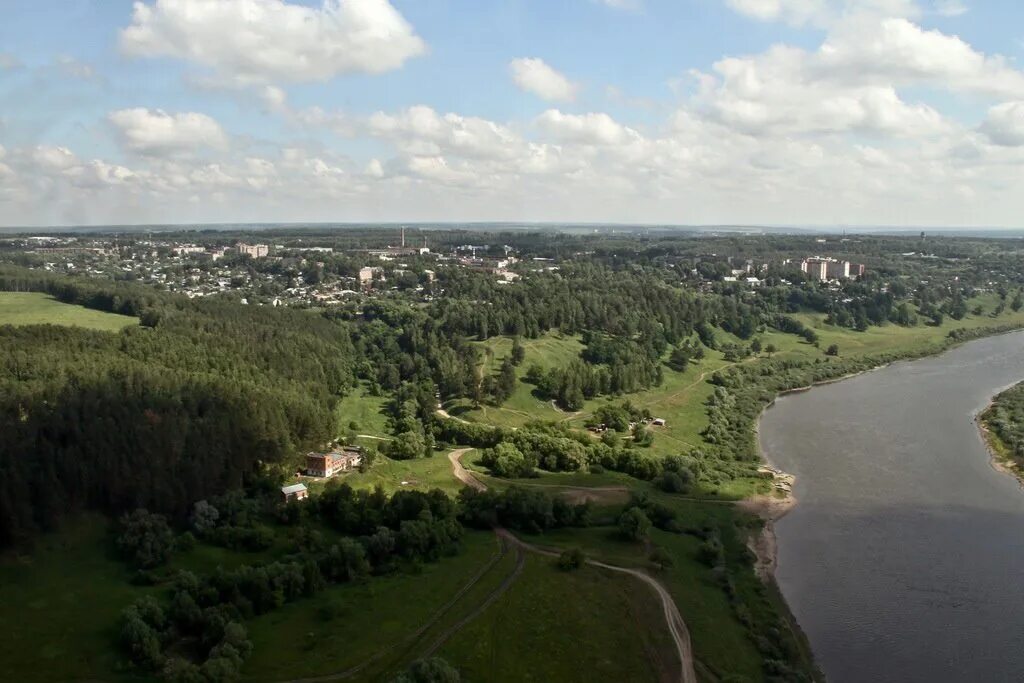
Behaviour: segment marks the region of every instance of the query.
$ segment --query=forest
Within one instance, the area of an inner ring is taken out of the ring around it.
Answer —
[[[512,287],[474,269],[439,266],[429,300],[416,304],[399,292],[313,312],[299,308],[241,305],[231,297],[188,298],[123,279],[60,275],[40,269],[22,252],[0,250],[0,291],[43,291],[60,301],[139,318],[139,324],[117,333],[48,326],[0,326],[0,426],[7,436],[0,447],[0,544],[11,544],[53,527],[69,510],[94,509],[114,514],[142,507],[182,520],[194,502],[266,478],[281,480],[300,454],[334,438],[333,405],[361,384],[387,398],[394,437],[387,451],[396,460],[428,456],[437,443],[458,443],[502,450],[487,457],[497,471],[527,475],[536,469],[571,471],[599,467],[651,480],[664,474],[664,463],[642,456],[641,439],[594,439],[573,429],[535,424],[515,433],[456,423],[435,415],[436,402],[463,398],[477,405],[501,405],[513,393],[522,350],[489,372],[477,343],[499,336],[532,340],[553,330],[582,340],[580,356],[561,367],[525,369],[534,394],[572,412],[594,397],[624,395],[661,385],[666,367],[681,370],[713,349],[736,361],[766,351],[757,336],[768,328],[817,344],[817,335],[794,315],[808,311],[826,314],[828,323],[860,331],[870,327],[935,325],[967,315],[966,302],[980,291],[995,291],[1000,303],[988,315],[1021,308],[1021,270],[1000,242],[980,240],[865,237],[840,243],[841,255],[865,260],[870,268],[865,276],[836,284],[813,282],[786,260],[817,245],[805,237],[773,238],[601,235],[592,240],[556,233],[431,233],[435,248],[472,241],[504,243],[524,258],[544,258]],[[770,392],[810,378],[845,372],[850,362],[838,359],[825,367],[798,368],[772,362],[715,376],[703,445],[679,454],[688,463],[685,478],[747,476],[756,464],[756,449],[748,433],[755,409]],[[763,286],[752,290],[721,280],[728,264],[764,261]],[[343,232],[287,236],[304,244],[373,245],[378,236]],[[324,256],[323,268],[350,272],[367,258],[359,254]],[[777,378],[767,383],[742,379],[750,371]]]

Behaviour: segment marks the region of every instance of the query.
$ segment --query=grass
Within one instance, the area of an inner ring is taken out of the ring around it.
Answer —
[[[345,475],[343,480],[355,488],[372,488],[380,484],[388,494],[401,489],[416,489],[423,490],[439,488],[453,495],[464,486],[454,476],[446,452],[436,451],[432,458],[419,458],[412,460],[393,460],[379,453],[372,467],[365,473],[355,472]],[[311,486],[314,490],[326,480],[314,480]]]
[[[459,668],[465,680],[502,682],[539,681],[579,682],[602,681],[653,681],[669,679],[678,674],[678,663],[670,658],[674,650],[666,629],[660,605],[651,591],[638,590],[634,578],[588,567],[570,573],[557,570],[552,559],[529,555],[522,576],[500,599],[442,648],[439,654]]]
[[[727,673],[739,680],[762,680],[762,658],[745,627],[739,620],[718,578],[710,567],[697,558],[700,539],[690,535],[669,533],[655,529],[651,532],[651,543],[666,550],[673,559],[673,566],[655,573],[672,595],[689,628],[698,671],[716,672],[715,678]],[[624,566],[649,567],[645,545],[623,540],[617,535],[615,526],[581,528],[550,531],[532,540],[536,543],[560,548],[581,547],[589,557]],[[700,528],[708,526],[731,530],[739,515],[732,506],[694,501],[651,491],[651,496],[676,510],[683,527]],[[751,570],[744,568],[738,575],[737,587],[754,607],[764,608],[763,586]],[[734,553],[743,552],[741,535],[735,534],[725,536],[734,546]],[[764,618],[787,613],[781,600],[771,604],[774,612]]]
[[[49,324],[81,327],[104,331],[116,332],[126,327],[137,325],[139,321],[133,317],[99,311],[76,305],[63,303],[43,293],[0,292],[0,325],[8,324],[18,326],[40,324]]]
[[[335,408],[336,426],[336,432],[339,437],[346,435],[351,430],[350,423],[355,423],[355,433],[384,437],[389,435],[388,418],[383,410],[388,398],[384,396],[374,396],[367,393],[364,387],[360,386],[352,391],[338,402]]]
[[[40,536],[30,557],[3,557],[0,564],[0,681],[134,680],[123,668],[126,662],[115,646],[117,624],[121,611],[147,591],[129,584],[130,572],[109,550],[109,521],[97,515],[87,515],[68,522],[60,532]]]
[[[379,652],[392,649],[423,624],[493,557],[498,550],[493,534],[473,531],[464,539],[464,551],[457,556],[422,565],[422,572],[378,577],[362,583],[333,586],[314,597],[293,603],[246,622],[255,650],[243,669],[243,679],[253,681],[275,681],[334,673],[361,664]],[[319,607],[331,603],[340,606],[335,617],[325,617]],[[499,572],[494,573],[494,584],[500,582]]]

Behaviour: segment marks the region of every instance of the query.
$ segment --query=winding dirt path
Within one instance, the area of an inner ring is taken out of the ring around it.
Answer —
[[[587,559],[586,564],[592,566],[629,575],[645,583],[655,591],[661,601],[666,622],[678,653],[681,664],[680,683],[697,683],[691,643],[688,629],[670,593],[659,581],[643,570],[628,568],[602,562],[597,560]],[[550,557],[558,557],[560,553],[541,548],[523,541],[507,530],[500,528],[495,532],[506,538],[509,542],[530,552]]]
[[[666,588],[656,579],[645,571],[609,564],[595,560],[587,559],[586,564],[608,570],[627,574],[643,582],[654,589],[661,601],[666,622],[681,662],[680,683],[697,683],[691,643],[688,629],[677,606]],[[453,468],[453,474],[457,479],[478,490],[486,490],[486,485],[471,474],[461,463],[461,458],[470,448],[452,450],[448,456]],[[498,536],[505,539],[513,547],[549,557],[558,557],[559,552],[543,549],[523,541],[504,528],[494,530]],[[518,576],[522,569],[524,558],[520,557],[516,569],[497,590],[483,604],[466,619],[465,623],[474,618],[495,600]],[[461,622],[453,627],[452,634],[466,624]],[[434,652],[442,641],[429,650],[427,654]],[[585,487],[571,487],[575,489],[585,489]],[[449,638],[451,634],[444,635],[444,639]]]
[[[486,490],[486,485],[470,473],[461,463],[461,457],[473,448],[463,448],[454,450],[449,453],[448,458],[452,466],[454,475],[458,480],[471,487],[479,491]]]
[[[421,653],[421,658],[426,658],[431,656],[450,638],[480,615],[504,593],[508,590],[521,574],[525,566],[526,558],[522,548],[517,544],[508,541],[508,539],[500,534],[496,534],[505,548],[511,546],[516,555],[516,564],[513,570],[494,591],[488,594],[486,598],[470,613],[462,619],[445,630]]]

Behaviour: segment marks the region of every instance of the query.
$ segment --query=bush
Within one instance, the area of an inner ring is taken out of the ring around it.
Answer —
[[[414,661],[406,671],[393,679],[391,683],[460,683],[461,678],[457,670],[452,667],[445,659],[436,658]]]
[[[138,509],[121,517],[120,522],[120,533],[117,539],[118,549],[134,568],[149,569],[165,564],[168,560],[175,543],[175,537],[164,516],[150,513],[144,509]]]
[[[581,549],[577,548],[571,548],[562,552],[558,560],[558,567],[564,571],[572,571],[580,569],[585,563],[586,559],[585,555]]]
[[[650,520],[641,508],[637,507],[632,507],[624,512],[620,517],[618,523],[618,527],[620,535],[627,540],[638,541],[644,540],[648,537],[652,524]]]

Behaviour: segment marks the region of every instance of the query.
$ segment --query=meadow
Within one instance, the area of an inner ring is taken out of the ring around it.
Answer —
[[[8,324],[17,326],[43,324],[64,325],[114,332],[138,324],[138,320],[132,317],[95,310],[76,305],[63,303],[46,294],[33,292],[0,292],[0,325]]]

